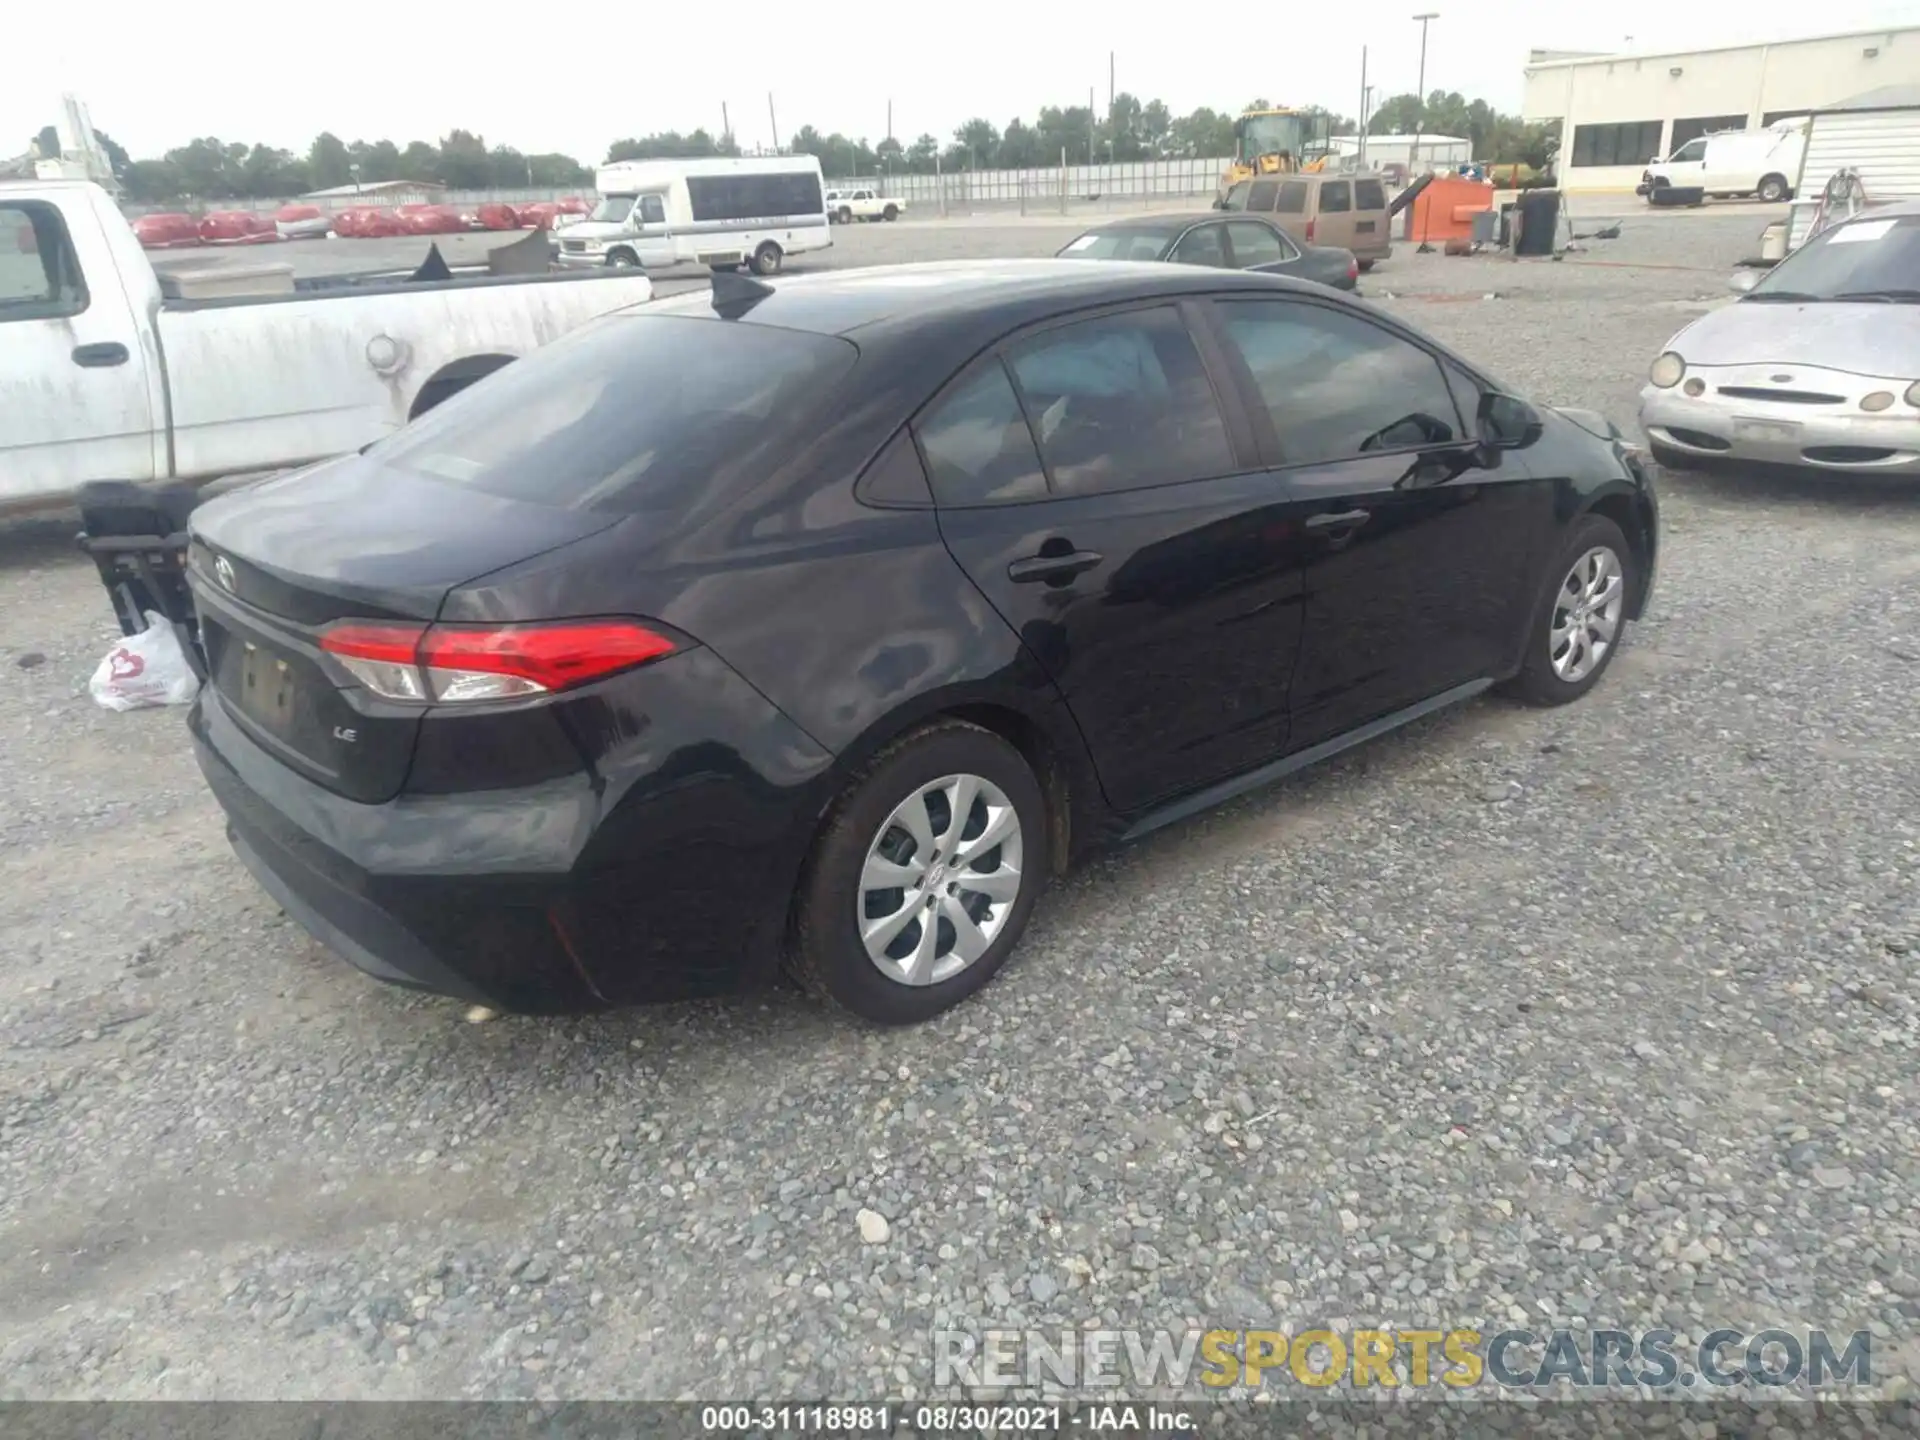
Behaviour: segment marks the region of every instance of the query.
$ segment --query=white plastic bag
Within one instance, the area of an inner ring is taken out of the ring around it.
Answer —
[[[147,630],[121,640],[102,660],[91,677],[89,691],[97,703],[116,712],[149,706],[183,705],[192,702],[200,687],[173,627],[163,616],[146,612]]]

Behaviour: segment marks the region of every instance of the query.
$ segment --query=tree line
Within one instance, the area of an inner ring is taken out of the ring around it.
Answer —
[[[345,140],[330,131],[318,135],[304,152],[202,137],[154,158],[136,159],[104,133],[95,132],[128,199],[141,203],[286,198],[322,189],[395,180],[437,183],[456,190],[561,189],[591,184],[592,170],[572,156],[492,146],[467,129],[453,129],[437,143]],[[907,143],[891,137],[875,142],[802,124],[782,148],[819,157],[829,178],[980,169],[1027,169],[1067,163],[1124,163],[1156,159],[1221,157],[1232,152],[1235,112],[1202,107],[1176,117],[1164,103],[1121,92],[1103,116],[1086,106],[1045,106],[1031,119],[1014,118],[1003,127],[978,116],[957,127],[947,142],[928,132]],[[1469,138],[1479,159],[1542,166],[1557,143],[1557,125],[1531,125],[1457,92],[1433,90],[1424,103],[1414,93],[1389,97],[1367,121],[1370,134],[1425,132]],[[732,135],[699,129],[617,139],[603,161],[737,155],[743,152]],[[1304,107],[1328,120],[1333,134],[1355,134],[1353,119],[1318,107]],[[40,154],[59,152],[53,126],[35,138]],[[1245,109],[1273,108],[1261,97]]]

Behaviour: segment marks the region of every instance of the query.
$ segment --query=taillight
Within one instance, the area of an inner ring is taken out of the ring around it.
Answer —
[[[385,699],[419,703],[455,703],[518,698],[566,690],[658,658],[674,650],[675,642],[635,621],[612,619],[503,626],[432,625],[380,622],[342,622],[322,634],[320,647],[370,690]]]
[[[1356,258],[1350,260],[1347,272],[1347,277],[1351,280],[1357,280],[1360,273]]]
[[[1315,229],[1316,223],[1314,219],[1309,219],[1306,224],[1305,231],[1305,239],[1308,244],[1314,243],[1315,239]]]

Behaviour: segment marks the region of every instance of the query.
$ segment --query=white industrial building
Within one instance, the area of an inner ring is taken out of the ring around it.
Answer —
[[[1919,25],[1681,52],[1602,54],[1534,50],[1526,70],[1522,117],[1529,122],[1561,121],[1559,183],[1568,191],[1632,191],[1649,161],[1666,156],[1699,134],[1764,126],[1785,117],[1806,115],[1878,88],[1920,83],[1920,29]]]
[[[1364,140],[1366,163],[1373,168],[1396,164],[1413,168],[1412,159],[1416,146],[1420,170],[1432,167],[1444,170],[1473,160],[1471,140],[1443,135],[1367,135]],[[1330,143],[1337,156],[1358,156],[1362,140],[1355,136],[1333,136]]]

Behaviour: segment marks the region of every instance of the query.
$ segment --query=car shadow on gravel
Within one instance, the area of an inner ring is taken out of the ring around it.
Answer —
[[[1810,504],[1826,507],[1892,511],[1905,514],[1920,512],[1920,480],[1910,476],[1879,476],[1754,466],[1732,471],[1661,468],[1660,475],[1664,486],[1715,501]]]

